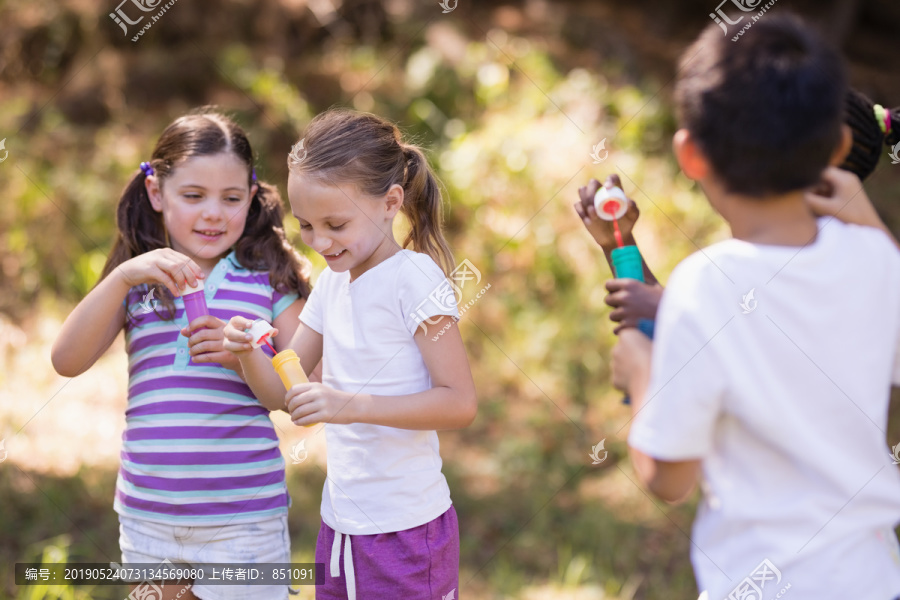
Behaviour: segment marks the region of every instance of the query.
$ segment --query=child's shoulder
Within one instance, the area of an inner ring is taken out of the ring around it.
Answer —
[[[417,252],[408,249],[404,249],[397,253],[397,271],[401,274],[414,273],[418,271],[427,271],[429,274],[440,273],[443,278],[443,272],[435,260],[428,254]]]
[[[673,279],[681,285],[699,286],[709,284],[720,279],[724,281],[728,280],[725,269],[736,262],[750,258],[752,254],[751,249],[737,240],[727,239],[716,243],[696,251],[683,260],[674,268],[670,277],[670,286]]]
[[[849,224],[838,221],[834,224],[835,234],[841,236],[841,242],[847,244],[848,252],[857,251],[883,253],[888,259],[900,263],[900,253],[896,252],[896,246],[885,231],[872,226]]]
[[[431,289],[441,286],[447,279],[446,275],[434,259],[427,254],[404,249],[394,257],[396,262],[395,269],[396,276],[394,285],[401,288],[410,288],[417,289],[426,288]]]

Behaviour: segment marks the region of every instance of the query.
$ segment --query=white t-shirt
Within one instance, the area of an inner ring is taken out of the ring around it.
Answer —
[[[302,322],[323,335],[323,384],[345,392],[392,396],[418,393],[432,388],[431,378],[413,337],[422,320],[438,315],[458,316],[455,295],[446,293],[448,280],[430,256],[404,249],[370,269],[351,282],[349,272],[336,273],[327,268],[321,274],[301,314]],[[418,431],[359,423],[346,425],[326,424],[327,474],[320,511],[325,524],[343,534],[364,535],[401,531],[424,524],[443,514],[452,506],[448,486],[442,473],[437,432]]]
[[[873,228],[847,225],[836,220],[818,219],[819,237],[806,248],[760,245],[734,240],[723,241],[691,256],[674,269],[659,308],[647,405],[635,417],[628,443],[654,458],[672,461],[702,459],[703,495],[693,527],[692,561],[700,590],[708,590],[710,600],[745,598],[739,593],[761,586],[763,600],[774,598],[789,584],[788,598],[842,598],[888,600],[900,594],[900,557],[892,527],[900,521],[900,475],[885,437],[891,381],[900,384],[900,254],[885,234]],[[780,572],[778,577],[759,575],[764,560]]]

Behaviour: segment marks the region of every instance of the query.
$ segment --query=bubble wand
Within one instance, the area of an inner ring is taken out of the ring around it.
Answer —
[[[308,383],[308,379],[301,365],[300,360],[295,351],[290,348],[277,352],[269,342],[269,338],[275,330],[265,319],[259,319],[253,322],[249,330],[251,337],[251,347],[258,348],[265,344],[273,351],[272,365],[282,381],[286,391],[297,384]],[[309,427],[315,424],[305,425]]]
[[[628,208],[628,200],[621,188],[601,186],[595,194],[594,199],[594,205],[598,216],[605,220],[613,222],[614,231],[617,247],[611,251],[611,260],[615,278],[627,278],[645,282],[643,271],[643,261],[638,248],[634,245],[625,245],[618,222],[626,213]],[[654,321],[649,319],[640,319],[637,328],[651,340],[654,334]],[[623,403],[630,404],[630,398],[626,395],[623,399]]]

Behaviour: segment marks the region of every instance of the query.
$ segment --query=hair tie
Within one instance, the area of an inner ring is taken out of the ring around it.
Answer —
[[[143,172],[145,176],[150,176],[156,174],[149,162],[140,162],[140,168],[142,172]]]
[[[890,112],[881,105],[876,103],[873,108],[876,120],[882,133],[886,136],[891,130],[891,123]]]
[[[252,168],[251,171],[251,178],[253,183],[256,183],[257,181],[257,174],[256,176],[255,168]]]

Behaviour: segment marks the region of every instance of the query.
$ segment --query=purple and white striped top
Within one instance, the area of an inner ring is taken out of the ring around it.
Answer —
[[[188,526],[236,524],[265,520],[286,513],[289,501],[285,480],[285,465],[269,413],[235,372],[215,363],[194,363],[189,356],[187,340],[179,331],[188,324],[181,297],[175,299],[175,320],[167,321],[141,307],[147,286],[131,288],[124,304],[138,322],[125,324],[125,338],[129,361],[129,388],[126,421],[114,507],[120,515],[151,521]],[[282,295],[271,288],[267,272],[244,269],[232,252],[218,263],[205,281],[206,301],[211,315],[226,321],[236,314],[249,319],[263,318],[270,322],[299,298],[297,294]]]

